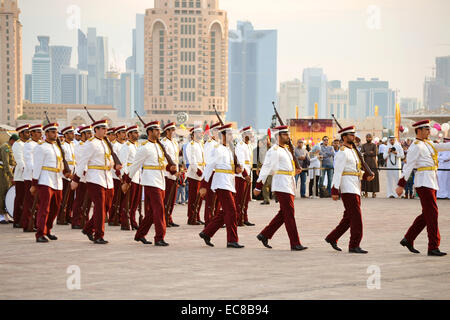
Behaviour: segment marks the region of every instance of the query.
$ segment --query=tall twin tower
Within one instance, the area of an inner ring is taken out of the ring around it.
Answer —
[[[185,112],[189,114],[188,124],[203,124],[217,121],[214,111],[213,104],[223,116],[227,111],[228,101],[228,21],[226,12],[219,9],[218,0],[155,0],[155,8],[146,10],[145,19],[145,51],[144,55],[145,63],[144,106],[148,118],[164,119],[163,121],[177,121],[177,115]]]

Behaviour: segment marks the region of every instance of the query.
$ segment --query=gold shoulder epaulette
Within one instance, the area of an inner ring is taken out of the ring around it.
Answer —
[[[39,141],[38,144],[41,145],[45,142],[42,141]]]
[[[213,147],[216,148],[217,148],[221,145],[219,144],[217,144]]]
[[[421,141],[417,140],[413,143],[415,144],[419,144],[420,142]]]
[[[80,141],[82,142],[79,142],[80,145],[82,145],[86,142]]]
[[[145,141],[140,145],[142,146],[146,145],[148,142],[149,141]]]
[[[194,141],[191,141],[191,145],[194,145]]]
[[[275,145],[274,148],[276,150],[278,150],[279,146],[277,145]]]
[[[90,141],[94,140],[95,137],[92,137],[87,140]]]
[[[340,151],[344,151],[345,149],[345,147],[343,145],[340,149]]]
[[[127,144],[128,146],[132,144],[128,141]]]

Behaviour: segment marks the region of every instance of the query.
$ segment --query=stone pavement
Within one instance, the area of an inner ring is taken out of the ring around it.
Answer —
[[[0,299],[450,299],[450,257],[428,257],[426,231],[420,235],[415,245],[422,254],[414,255],[398,244],[419,211],[419,200],[391,199],[363,199],[364,237],[361,246],[370,252],[366,255],[352,255],[347,252],[349,233],[345,234],[339,243],[344,252],[335,252],[323,239],[341,218],[343,210],[342,202],[334,202],[329,199],[297,199],[295,203],[297,222],[302,244],[310,248],[304,252],[291,252],[286,232],[283,226],[270,243],[275,248],[269,251],[255,237],[276,213],[278,205],[262,206],[257,202],[250,203],[249,216],[256,226],[238,228],[240,240],[246,247],[239,250],[226,248],[225,228],[220,230],[213,239],[214,248],[207,247],[198,236],[201,226],[186,226],[186,206],[175,206],[174,220],[182,227],[167,229],[166,241],[171,245],[165,248],[144,245],[133,241],[134,232],[120,231],[119,227],[106,227],[106,239],[111,242],[107,246],[94,245],[77,230],[71,230],[69,226],[56,226],[54,232],[60,239],[43,245],[34,242],[34,234],[24,233],[7,225],[0,225]],[[440,210],[441,251],[450,251],[450,200],[443,200],[438,203]],[[79,266],[81,274],[81,290],[68,290],[66,283],[69,276],[67,270],[70,265]],[[370,265],[380,269],[380,289],[367,289]],[[153,241],[154,227],[147,238]]]

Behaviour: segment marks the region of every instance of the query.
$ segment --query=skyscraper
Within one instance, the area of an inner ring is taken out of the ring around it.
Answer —
[[[103,104],[113,106],[115,109],[120,110],[121,104],[121,85],[120,74],[115,71],[108,71],[106,74],[105,79],[102,79],[102,90]]]
[[[176,121],[177,116],[181,111],[189,114],[189,124],[217,121],[213,108],[213,104],[222,115],[226,113],[228,105],[228,21],[226,12],[219,9],[218,0],[155,0],[154,8],[146,10],[145,23],[145,70],[144,103],[148,118]]]
[[[35,47],[35,53],[32,59],[32,103],[46,103],[50,104],[52,97],[52,84],[51,61],[49,47],[49,40],[50,40],[48,36],[38,36],[38,38],[40,45]]]
[[[120,117],[123,117],[128,119],[133,117],[135,109],[135,81],[134,72],[129,72],[125,73],[122,73],[120,77],[121,99],[119,114]]]
[[[30,103],[32,99],[32,75],[30,74],[26,74],[25,77],[25,94],[24,99],[29,101]]]
[[[61,70],[61,104],[87,104],[87,80],[88,76],[87,71],[80,70],[68,67],[63,67]]]
[[[78,31],[78,49],[77,47],[78,53],[78,62],[77,69],[87,71],[88,69],[88,61],[87,55],[88,57],[87,41],[87,37],[79,28]]]
[[[0,0],[0,83],[0,121],[9,125],[15,125],[15,121],[18,116],[22,114],[22,25],[19,20],[20,9],[16,0]]]
[[[88,77],[88,104],[102,104],[101,85],[102,79],[105,79],[105,74],[108,70],[108,43],[107,38],[99,36],[98,37],[95,28],[88,28],[87,39],[87,55]]]
[[[303,82],[305,86],[306,92],[306,104],[307,116],[315,116],[315,104],[318,103],[318,114],[319,118],[328,118],[331,116],[327,112],[327,76],[323,72],[322,68],[306,68],[303,72]]]
[[[70,66],[71,55],[72,49],[71,47],[63,46],[50,46],[50,55],[52,67],[52,104],[61,104],[61,70],[66,67]]]
[[[337,119],[348,119],[349,115],[348,98],[348,90],[341,88],[341,82],[337,80],[333,80],[328,82],[327,87],[327,107],[326,114],[328,119],[333,113]]]
[[[133,41],[134,39],[133,48],[133,52],[135,67],[135,72],[141,75],[144,75],[144,48],[145,26],[144,28],[145,20],[145,15],[141,14],[136,14],[136,28],[134,34]]]
[[[229,31],[229,107],[227,116],[228,120],[237,122],[240,127],[251,125],[256,128],[260,129],[269,127],[271,122],[271,117],[267,115],[273,113],[272,101],[276,101],[277,93],[277,30],[255,30],[250,22],[246,22],[238,21],[236,30]]]
[[[437,80],[442,82],[445,86],[450,87],[450,54],[449,56],[439,57],[436,58],[436,78]]]
[[[298,106],[298,114],[299,118],[305,117],[307,116],[306,103],[306,89],[303,83],[299,79],[295,79],[291,81],[280,82],[280,91],[278,97],[279,113],[283,120],[294,119],[296,118],[296,109]]]

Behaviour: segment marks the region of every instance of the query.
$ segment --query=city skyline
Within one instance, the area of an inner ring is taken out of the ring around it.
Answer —
[[[330,79],[340,79],[346,88],[348,81],[361,77],[370,78],[375,77],[388,80],[392,88],[399,89],[399,97],[414,97],[422,100],[423,84],[425,77],[432,75],[435,56],[448,56],[450,49],[445,31],[449,29],[450,22],[445,19],[446,8],[450,8],[450,2],[438,0],[430,4],[420,1],[398,1],[394,4],[384,1],[342,1],[338,4],[331,1],[319,1],[314,4],[303,1],[279,1],[274,8],[272,2],[248,0],[244,3],[233,0],[219,1],[220,8],[228,12],[230,26],[235,25],[238,20],[249,20],[258,29],[277,29],[279,34],[278,49],[278,83],[301,77],[302,69],[312,67],[321,67]],[[81,29],[86,31],[88,27],[97,28],[97,32],[108,38],[109,42],[111,61],[120,67],[120,71],[125,71],[125,59],[132,55],[132,29],[135,28],[136,14],[141,14],[153,6],[153,1],[130,0],[126,5],[119,1],[106,4],[105,0],[98,0],[94,3],[84,0],[59,1],[43,0],[38,4],[34,1],[22,0],[18,3],[22,10],[24,74],[31,72],[31,59],[36,37],[40,35],[48,35],[52,39],[49,45],[66,45],[76,48],[78,35],[76,27],[70,30],[69,25],[76,26],[79,9]],[[78,60],[77,50],[73,50],[71,66],[76,67]],[[296,42],[293,38],[302,39]]]

